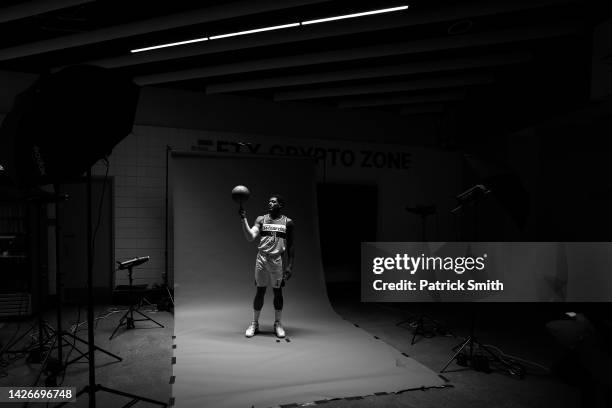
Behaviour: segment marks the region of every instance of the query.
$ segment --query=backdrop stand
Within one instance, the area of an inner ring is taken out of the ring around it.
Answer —
[[[158,310],[167,310],[173,313],[174,309],[174,301],[172,291],[169,289],[171,284],[169,274],[169,157],[172,151],[172,147],[166,144],[165,151],[165,215],[164,248],[164,260],[163,287],[167,295],[168,296],[162,295],[162,299],[157,303]]]

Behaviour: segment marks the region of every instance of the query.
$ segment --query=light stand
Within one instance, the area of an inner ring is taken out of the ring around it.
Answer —
[[[140,89],[128,76],[95,65],[76,65],[62,68],[58,71],[43,75],[26,90],[17,96],[15,105],[0,125],[0,156],[2,168],[16,186],[46,185],[51,181],[58,182],[87,173],[87,291],[88,295],[87,316],[88,371],[89,383],[76,395],[89,394],[89,407],[95,407],[97,390],[133,398],[125,407],[143,401],[166,407],[165,403],[114,390],[96,383],[95,376],[93,261],[91,168],[97,161],[111,153],[116,144],[132,131]],[[87,137],[83,137],[83,129],[88,129]],[[42,338],[42,328],[39,333]]]
[[[474,354],[475,346],[482,350],[486,351],[495,361],[503,365],[511,375],[515,375],[520,378],[524,378],[525,372],[523,368],[509,363],[503,360],[488,347],[479,341],[475,334],[475,315],[473,305],[469,304],[471,320],[469,334],[467,338],[461,343],[453,348],[453,350],[457,349],[449,360],[439,372],[444,373],[450,364],[456,359],[459,365],[463,349],[469,346],[469,352],[460,365],[469,366],[474,370],[489,372],[490,370],[487,357],[476,358]],[[478,243],[478,206],[480,201],[483,197],[491,192],[485,185],[479,184],[472,187],[456,196],[458,204],[451,212],[455,214],[469,204],[473,204],[473,241]]]
[[[88,262],[87,275],[87,285],[88,299],[87,310],[88,352],[88,366],[89,378],[88,385],[86,386],[76,394],[77,398],[86,393],[88,394],[90,408],[96,408],[96,392],[102,391],[121,396],[132,398],[132,400],[125,404],[122,408],[127,408],[133,405],[139,401],[143,401],[166,408],[167,404],[163,402],[116,390],[96,383],[95,372],[95,368],[94,325],[94,303],[93,280],[93,260],[91,210],[92,195],[91,178],[91,168],[87,172],[87,258]],[[67,402],[57,405],[58,408],[68,404]]]
[[[59,183],[54,183],[55,195],[53,201],[55,205],[55,234],[56,278],[56,305],[57,329],[49,328],[52,333],[47,342],[53,338],[50,348],[43,361],[41,369],[33,385],[37,386],[43,371],[49,371],[49,376],[45,381],[46,386],[57,386],[57,377],[66,370],[69,365],[74,363],[83,358],[87,358],[87,354],[84,353],[75,346],[77,341],[85,346],[89,346],[88,342],[72,333],[62,329],[62,306],[61,308],[63,289],[62,283],[61,260],[61,228],[59,203],[69,197],[60,193],[60,187]],[[64,364],[63,355],[63,348],[69,345],[72,349],[77,351],[79,355]],[[122,358],[106,350],[99,347],[94,344],[94,349],[112,357],[118,361],[122,361]],[[57,342],[57,362],[53,362],[50,358],[51,353],[55,346]]]
[[[497,362],[504,366],[512,376],[514,375],[524,379],[525,371],[523,367],[509,363],[496,354],[488,347],[479,341],[475,334],[475,320],[473,311],[472,310],[470,329],[468,337],[461,343],[453,348],[453,350],[458,347],[457,351],[452,356],[440,371],[440,373],[444,373],[448,367],[456,358],[459,364],[461,352],[467,347],[469,347],[469,352],[465,358],[463,365],[471,365],[471,368],[480,371],[489,372],[490,370],[487,358],[475,358],[474,353],[474,346],[476,346],[481,350],[485,351]]]
[[[456,337],[450,330],[434,319],[424,313],[420,313],[416,320],[416,326],[413,332],[413,336],[411,341],[411,345],[415,344],[417,336],[420,335],[426,338],[432,337],[425,329],[425,323],[428,322],[430,326],[433,326],[431,332],[435,331],[440,332],[448,333]],[[421,220],[421,241],[426,243],[426,226],[427,217],[436,213],[436,205],[419,205],[415,207],[405,207],[406,211],[420,216]],[[413,320],[409,319],[396,323],[396,327],[406,323],[412,323]]]
[[[151,321],[163,329],[164,326],[139,310],[142,304],[142,298],[136,305],[133,301],[133,268],[136,266],[148,261],[150,257],[146,256],[146,257],[137,258],[119,263],[118,271],[127,269],[129,281],[129,293],[130,305],[127,311],[121,318],[117,326],[109,338],[111,341],[121,326],[125,325],[127,329],[135,329],[135,321]],[[144,319],[134,319],[134,313],[139,313]]]

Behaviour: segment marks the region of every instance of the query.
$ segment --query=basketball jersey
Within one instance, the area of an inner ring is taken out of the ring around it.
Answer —
[[[267,214],[265,214],[260,229],[260,242],[258,246],[259,251],[267,255],[280,255],[284,253],[286,245],[287,223],[287,217],[283,215],[278,219],[274,220]]]

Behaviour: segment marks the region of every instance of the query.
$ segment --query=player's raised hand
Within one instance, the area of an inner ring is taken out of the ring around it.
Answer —
[[[245,209],[241,208],[238,211],[239,214],[242,219],[246,218],[247,211]]]

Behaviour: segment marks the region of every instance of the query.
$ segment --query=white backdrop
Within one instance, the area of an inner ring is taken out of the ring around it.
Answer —
[[[174,246],[176,297],[175,327],[176,341],[173,394],[178,407],[220,407],[247,406],[264,407],[293,403],[441,385],[443,381],[432,371],[341,318],[333,311],[327,298],[320,255],[316,206],[314,168],[311,160],[278,158],[181,155],[174,153],[171,165],[174,221]],[[262,333],[250,339],[245,338],[244,332],[252,317],[252,303],[255,290],[253,279],[256,243],[247,243],[243,236],[236,205],[231,198],[232,187],[239,184],[247,185],[253,193],[247,205],[249,223],[264,212],[269,193],[278,193],[286,197],[286,214],[295,220],[296,257],[293,276],[286,287],[283,320],[289,338],[279,342],[272,333],[273,314],[272,293],[268,293],[260,321]],[[338,231],[337,240],[342,239],[342,231]]]

